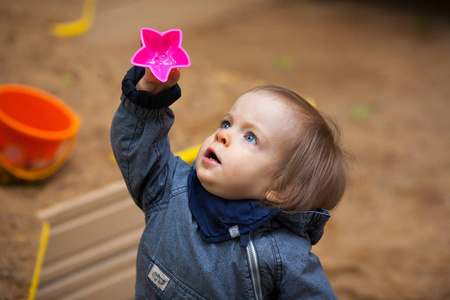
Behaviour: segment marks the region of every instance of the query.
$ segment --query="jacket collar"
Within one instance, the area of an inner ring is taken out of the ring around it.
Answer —
[[[226,200],[209,193],[201,184],[197,177],[196,171],[194,166],[188,177],[189,201],[189,206],[192,213],[199,226],[202,239],[206,242],[212,243],[226,241],[240,236],[240,245],[244,247],[247,246],[249,232],[261,226],[275,217],[279,212],[278,210],[266,208],[262,206],[260,201],[252,200]]]
[[[278,220],[281,224],[289,229],[289,230],[302,237],[309,239],[312,245],[316,245],[323,235],[325,225],[331,216],[330,211],[323,209],[319,209],[315,211],[308,211],[296,214],[291,214],[282,212],[276,216],[276,220]]]

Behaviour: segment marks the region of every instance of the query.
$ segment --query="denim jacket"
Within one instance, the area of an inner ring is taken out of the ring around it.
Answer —
[[[138,248],[135,299],[336,299],[318,258],[310,252],[312,246],[322,237],[324,226],[331,214],[325,210],[295,214],[282,213],[259,228],[252,231],[247,247],[240,247],[239,238],[217,243],[207,243],[202,240],[197,223],[189,209],[187,176],[193,168],[170,151],[168,132],[174,122],[174,115],[169,106],[182,95],[178,85],[156,95],[147,92],[135,90],[135,85],[144,73],[142,68],[133,67],[126,75],[122,84],[121,103],[113,119],[111,130],[111,142],[116,159],[132,198],[144,213],[146,225]]]

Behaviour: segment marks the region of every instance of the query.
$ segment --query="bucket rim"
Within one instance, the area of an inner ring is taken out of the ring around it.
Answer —
[[[0,96],[5,93],[15,92],[36,97],[54,105],[68,117],[69,121],[69,126],[62,130],[53,131],[35,128],[18,121],[11,117],[0,109],[0,121],[6,124],[15,130],[20,132],[28,136],[45,140],[62,140],[73,137],[77,134],[80,124],[80,120],[70,107],[59,98],[41,89],[23,84],[4,84],[0,86]]]

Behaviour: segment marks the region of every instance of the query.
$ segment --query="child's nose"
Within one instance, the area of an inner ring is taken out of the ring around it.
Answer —
[[[228,131],[226,130],[218,130],[215,136],[215,141],[223,144],[228,147],[231,141],[230,135]]]

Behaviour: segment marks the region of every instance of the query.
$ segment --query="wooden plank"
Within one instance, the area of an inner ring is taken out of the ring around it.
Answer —
[[[142,233],[142,228],[139,227],[138,229],[128,232],[113,239],[100,244],[96,247],[92,247],[80,252],[48,265],[42,270],[40,280],[42,286],[49,282],[61,277],[70,272],[74,272],[78,269],[87,267],[95,262],[103,260],[108,257],[114,255],[115,253],[125,251],[129,249],[137,249],[138,244]]]
[[[63,257],[67,257],[83,250],[96,244],[104,243],[105,241],[123,233],[144,226],[144,215],[129,197],[121,201],[90,212],[56,226],[51,226],[49,244],[50,246],[46,254],[45,263],[51,263]]]
[[[79,270],[70,273],[54,281],[40,287],[36,296],[36,300],[51,300],[64,299],[69,296],[82,290],[96,290],[95,286],[98,286],[98,282],[107,281],[109,277],[116,277],[121,274],[126,270],[133,270],[133,279],[134,281],[135,272],[136,252],[134,248],[118,254],[101,261],[97,262]],[[134,295],[134,290],[133,286],[124,286],[120,288],[125,289],[130,296]],[[116,298],[106,298],[102,297],[98,299],[118,299]],[[127,274],[132,274],[128,271]]]
[[[87,213],[93,210],[100,209],[104,206],[123,200],[123,198],[129,197],[129,194],[125,184],[122,180],[109,185],[76,198],[70,201],[64,202],[44,210],[38,212],[37,216],[42,220],[46,220],[54,226]]]
[[[77,300],[81,299],[86,300],[97,300],[101,299],[116,300],[135,300],[134,294],[135,276],[136,270],[133,266],[133,268],[128,268],[119,273],[115,274],[104,279],[100,280],[89,286],[81,289],[78,291],[64,298],[66,300]]]
[[[144,216],[142,212],[133,202],[123,182],[117,182],[98,190],[40,212],[37,217],[50,223],[50,232],[48,240],[48,245],[41,273],[39,286],[36,295],[36,299],[134,299],[135,267],[137,248],[144,225]]]

